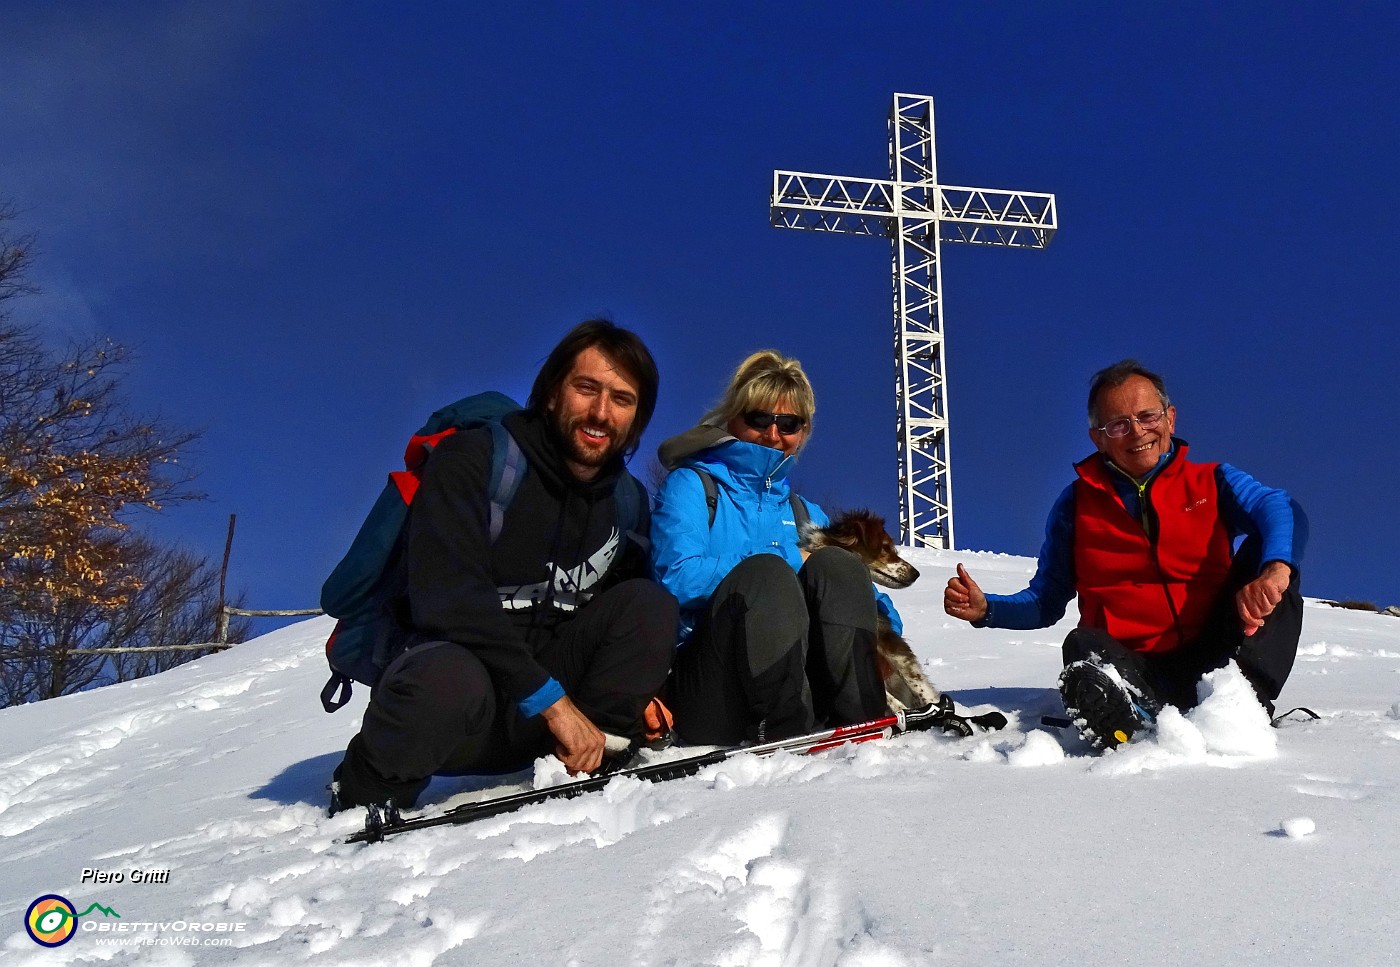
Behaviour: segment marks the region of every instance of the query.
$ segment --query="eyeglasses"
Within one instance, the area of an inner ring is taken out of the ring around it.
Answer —
[[[764,433],[770,427],[776,424],[779,433],[784,436],[791,436],[801,431],[805,425],[805,419],[795,414],[777,413],[754,410],[743,414],[744,423],[753,430]]]
[[[1132,423],[1135,423],[1144,430],[1152,430],[1160,423],[1165,414],[1165,410],[1143,411],[1135,415],[1113,420],[1102,426],[1097,428],[1109,438],[1120,438],[1128,435]]]

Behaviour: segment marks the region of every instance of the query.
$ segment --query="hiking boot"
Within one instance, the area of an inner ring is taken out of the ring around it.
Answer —
[[[328,816],[333,817],[339,813],[356,808],[365,808],[376,809],[387,814],[391,813],[396,817],[401,809],[413,808],[420,790],[428,784],[425,780],[417,790],[410,794],[404,793],[387,796],[379,800],[360,801],[353,796],[342,781],[343,761],[333,772],[332,779],[326,788],[329,794]]]
[[[1155,720],[1148,703],[1118,676],[1102,667],[1087,661],[1079,661],[1067,666],[1060,675],[1059,687],[1067,711],[1087,742],[1097,751],[1114,748],[1127,742],[1137,732],[1152,725]]]
[[[331,782],[326,788],[329,793],[328,816],[332,817],[352,807],[345,803],[340,784],[341,768],[339,764],[334,771]]]

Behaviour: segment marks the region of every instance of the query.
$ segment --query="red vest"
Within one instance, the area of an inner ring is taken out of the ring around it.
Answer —
[[[1167,652],[1198,637],[1226,582],[1231,564],[1231,540],[1218,511],[1215,464],[1197,464],[1186,461],[1187,446],[1178,442],[1176,453],[1149,482],[1143,501],[1156,539],[1150,539],[1142,524],[1127,512],[1110,479],[1116,473],[1096,454],[1076,465],[1074,555],[1081,627],[1099,628],[1138,652]]]

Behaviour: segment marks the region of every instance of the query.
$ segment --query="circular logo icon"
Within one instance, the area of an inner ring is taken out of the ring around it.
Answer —
[[[25,917],[26,931],[34,942],[47,947],[57,947],[69,941],[76,930],[76,917],[74,908],[70,901],[61,896],[50,894],[38,898],[30,904]]]

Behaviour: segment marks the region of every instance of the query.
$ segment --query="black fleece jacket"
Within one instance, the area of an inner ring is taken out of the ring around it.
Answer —
[[[627,473],[621,459],[615,459],[590,482],[578,481],[564,463],[560,442],[548,419],[521,412],[506,416],[502,422],[521,447],[527,467],[494,546],[489,539],[491,436],[487,429],[460,432],[442,441],[429,457],[410,511],[402,568],[406,622],[417,636],[454,642],[471,649],[488,669],[497,690],[518,703],[523,714],[536,715],[565,693],[534,656],[595,594],[619,581],[645,574],[645,552],[619,531],[614,504],[620,475]],[[637,488],[641,518],[636,529],[644,537],[650,525],[644,491],[635,480],[622,483]]]

